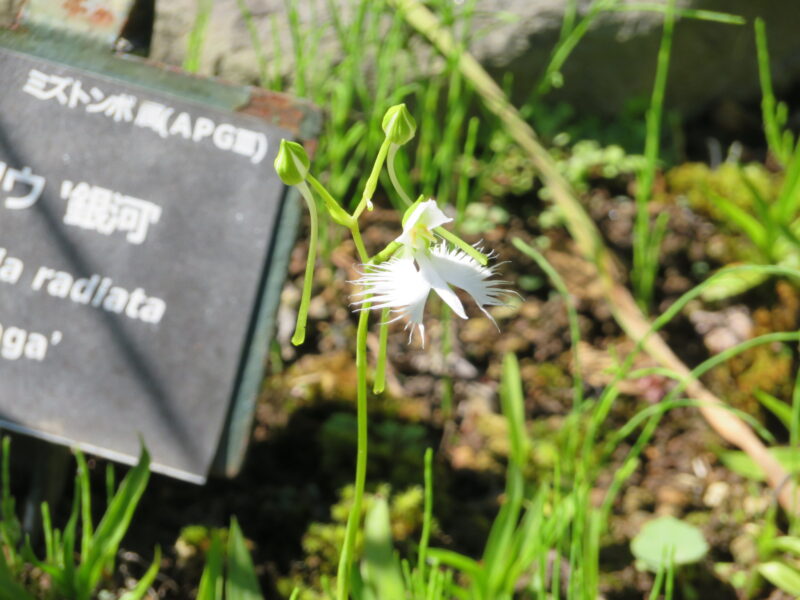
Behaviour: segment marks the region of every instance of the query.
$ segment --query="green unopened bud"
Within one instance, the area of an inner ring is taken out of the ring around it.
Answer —
[[[416,129],[416,122],[409,112],[404,103],[390,107],[387,111],[382,122],[382,127],[384,132],[391,143],[399,145],[404,145],[414,137]]]
[[[275,170],[283,182],[287,185],[297,185],[305,181],[309,172],[310,162],[307,153],[300,144],[282,139],[280,144],[280,148],[274,163]]]

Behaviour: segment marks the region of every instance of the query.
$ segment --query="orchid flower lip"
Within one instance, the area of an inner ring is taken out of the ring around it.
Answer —
[[[410,252],[394,256],[387,261],[376,265],[365,265],[360,278],[354,282],[363,288],[353,296],[358,299],[352,303],[356,310],[375,310],[388,308],[394,316],[388,323],[407,318],[406,329],[410,329],[409,342],[412,338],[414,330],[418,330],[424,346],[424,309],[431,292],[435,292],[459,317],[466,319],[467,314],[460,298],[456,295],[454,288],[463,290],[486,316],[498,326],[486,307],[505,305],[509,296],[514,295],[514,291],[505,287],[509,282],[493,278],[499,265],[483,266],[461,249],[451,247],[445,240],[433,245],[416,245],[409,247]],[[417,227],[421,219],[417,218],[412,222],[413,213],[404,227],[404,234],[411,227]],[[428,208],[416,208],[417,217]]]

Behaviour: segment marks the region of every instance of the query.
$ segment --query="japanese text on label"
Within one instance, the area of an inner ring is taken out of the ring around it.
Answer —
[[[149,129],[163,138],[176,137],[195,143],[210,143],[219,150],[231,152],[249,158],[254,165],[260,163],[267,154],[268,140],[264,133],[238,127],[228,123],[217,123],[204,116],[193,117],[188,111],[177,112],[170,106],[124,93],[107,95],[97,87],[86,88],[82,82],[76,78],[45,73],[37,69],[30,69],[27,81],[21,90],[41,101],[55,101],[68,109],[82,109],[87,113],[102,115],[117,122],[131,123],[135,127]]]

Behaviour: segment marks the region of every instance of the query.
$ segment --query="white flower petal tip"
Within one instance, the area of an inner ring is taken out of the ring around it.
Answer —
[[[405,329],[409,331],[408,344],[410,345],[412,341],[414,332],[415,330],[419,332],[420,342],[422,348],[424,349],[425,345],[425,327],[423,323],[415,324],[410,322],[406,324]]]
[[[402,234],[395,241],[412,248],[417,248],[421,246],[420,242],[429,242],[433,241],[433,230],[442,225],[452,221],[438,206],[435,200],[430,199],[416,205],[404,221]]]
[[[498,265],[484,266],[463,251],[449,247],[445,241],[428,249],[414,251],[410,257],[393,258],[379,265],[366,266],[363,276],[355,282],[361,285],[363,289],[355,295],[360,299],[354,302],[358,310],[388,309],[396,315],[390,322],[406,318],[410,344],[414,331],[418,331],[424,348],[424,327],[423,323],[424,307],[432,290],[460,317],[466,319],[467,315],[463,305],[453,288],[459,288],[465,291],[485,315],[497,326],[487,307],[505,305],[516,292],[504,287],[509,282],[493,278]]]

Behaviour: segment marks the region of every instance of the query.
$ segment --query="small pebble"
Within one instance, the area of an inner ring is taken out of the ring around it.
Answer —
[[[708,486],[703,497],[703,502],[706,506],[714,508],[720,506],[730,493],[730,485],[723,481],[715,481]]]

